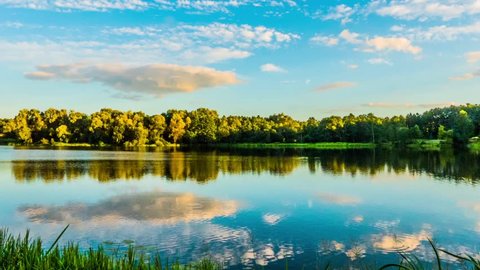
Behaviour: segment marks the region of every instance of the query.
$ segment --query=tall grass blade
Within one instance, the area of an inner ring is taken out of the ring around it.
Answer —
[[[430,238],[428,238],[428,241],[432,247],[435,254],[438,267],[438,270],[442,270],[442,266],[440,256],[436,247],[433,242],[432,242]]]
[[[60,239],[69,227],[70,225],[69,223],[62,231],[55,240],[53,244],[51,246],[46,253],[47,256],[50,252],[56,245]]]

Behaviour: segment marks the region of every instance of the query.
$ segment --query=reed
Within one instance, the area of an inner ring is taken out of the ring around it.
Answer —
[[[143,253],[139,252],[131,245],[126,252],[120,256],[109,255],[101,246],[96,249],[91,248],[86,251],[82,251],[77,244],[70,243],[62,247],[58,247],[58,242],[61,237],[68,227],[67,226],[48,249],[45,249],[40,238],[33,239],[28,230],[24,236],[14,236],[5,229],[0,230],[0,269],[11,270],[15,269],[28,270],[61,270],[92,269],[119,270],[209,270],[216,270],[223,269],[222,265],[210,259],[206,258],[194,263],[183,265],[177,261],[171,262],[167,261],[163,262],[159,256],[147,256]]]

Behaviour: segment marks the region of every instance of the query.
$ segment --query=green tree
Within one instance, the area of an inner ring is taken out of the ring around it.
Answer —
[[[71,134],[68,130],[68,129],[67,125],[61,125],[56,128],[56,136],[60,142],[68,143],[69,142],[69,138]]]
[[[409,128],[409,139],[417,139],[422,138],[422,133],[420,127],[418,125],[412,126],[414,127]]]
[[[453,138],[455,142],[465,144],[463,143],[467,143],[469,138],[473,136],[474,130],[474,125],[468,114],[465,110],[460,110],[456,116],[455,118],[453,130]]]
[[[84,142],[88,142],[88,129],[90,125],[90,119],[86,114],[78,112],[72,111],[70,111],[68,115],[68,119],[67,123],[68,129],[71,133],[70,140],[70,142],[74,142],[79,143]]]
[[[216,111],[204,108],[200,108],[189,113],[189,118],[191,119],[191,123],[185,133],[187,140],[191,143],[212,143],[216,141],[217,128],[217,124],[219,120],[218,115]]]
[[[207,143],[226,142],[230,143],[251,142],[267,143],[274,142],[373,142],[377,143],[388,142],[405,144],[415,139],[425,138],[453,140],[461,145],[467,143],[469,138],[480,132],[480,105],[466,104],[466,105],[432,109],[420,114],[409,114],[405,117],[399,116],[381,118],[371,114],[362,115],[332,116],[317,120],[313,117],[305,121],[298,121],[283,113],[272,115],[268,117],[254,116],[219,116],[216,111],[203,108],[188,112],[184,110],[170,110],[163,114],[148,116],[141,112],[124,112],[106,108],[89,115],[77,112],[51,108],[43,112],[35,109],[23,109],[12,119],[0,120],[0,135],[25,143],[49,143],[54,141],[135,146],[149,144],[164,145],[167,141],[193,143]]]
[[[445,126],[441,125],[440,125],[438,129],[438,139],[443,140],[445,140],[450,143],[453,141],[453,130],[446,130]]]
[[[167,117],[169,118],[168,131],[168,138],[170,138],[174,144],[181,140],[186,131],[186,129],[190,122],[190,118],[187,117],[185,112],[181,111],[176,111],[170,110],[172,111],[167,112]]]
[[[166,129],[166,120],[164,116],[160,115],[154,115],[148,118],[149,140],[149,141],[157,145],[163,145],[165,144],[165,140],[163,139],[164,133]]]

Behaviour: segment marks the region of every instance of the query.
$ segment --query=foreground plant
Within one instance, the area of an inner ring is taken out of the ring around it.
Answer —
[[[142,253],[138,253],[134,247],[129,247],[126,253],[120,257],[109,255],[101,246],[97,249],[90,248],[88,251],[82,251],[77,244],[70,243],[61,248],[57,245],[59,240],[69,226],[67,226],[48,249],[44,249],[40,238],[32,239],[28,230],[24,237],[18,236],[17,238],[4,229],[0,230],[0,269],[10,270],[17,269],[27,270],[32,269],[51,270],[49,269],[61,270],[89,269],[122,270],[124,269],[133,270],[216,270],[224,268],[220,264],[209,259],[204,259],[200,261],[186,265],[182,265],[177,262],[169,263],[167,260],[164,264],[159,256],[149,257]]]

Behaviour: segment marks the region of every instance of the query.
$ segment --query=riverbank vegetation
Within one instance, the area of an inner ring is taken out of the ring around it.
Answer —
[[[60,248],[57,243],[65,230],[57,238],[49,248],[45,248],[41,238],[32,239],[28,231],[24,236],[14,236],[4,229],[0,229],[0,269],[10,270],[19,269],[32,269],[53,270],[66,269],[73,270],[77,269],[128,270],[217,270],[224,269],[224,265],[209,258],[205,258],[197,262],[186,264],[181,264],[177,261],[171,262],[161,259],[159,255],[148,255],[137,250],[134,246],[130,246],[124,251],[106,251],[102,246],[95,249],[81,250],[78,244],[70,243]],[[434,253],[433,262],[424,262],[413,254],[399,253],[400,261],[386,264],[380,267],[375,267],[364,264],[359,269],[401,269],[412,270],[435,269],[451,269],[460,267],[464,269],[480,269],[480,261],[471,255],[457,254],[438,248],[429,240]],[[317,265],[314,269],[352,269],[348,265],[340,266],[327,262],[321,266]],[[289,269],[288,259],[285,259],[285,269]]]
[[[318,120],[312,117],[305,121],[299,121],[282,113],[266,117],[256,116],[219,116],[216,111],[204,108],[191,111],[179,110],[170,110],[162,114],[148,115],[142,112],[126,112],[110,109],[103,109],[90,115],[73,111],[50,109],[43,111],[32,109],[21,110],[13,119],[0,119],[0,139],[4,142],[17,142],[23,144],[91,145],[100,146],[110,145],[119,146],[161,146],[181,144],[234,144],[245,143],[262,147],[270,143],[279,143],[283,146],[293,143],[353,143],[350,147],[358,146],[362,148],[363,143],[399,145],[417,147],[430,147],[434,145],[466,145],[472,137],[480,135],[480,105],[465,104],[466,105],[432,109],[421,114],[409,114],[405,116],[379,117],[372,114],[339,116],[331,116]],[[324,146],[316,144],[317,149]],[[436,140],[426,144],[427,140]]]
[[[321,143],[247,143],[225,144],[215,144],[220,147],[235,148],[255,148],[259,149],[266,148],[291,148],[314,149],[325,149],[329,150],[346,149],[369,149],[377,147],[372,143],[358,143],[336,142],[323,142]]]

